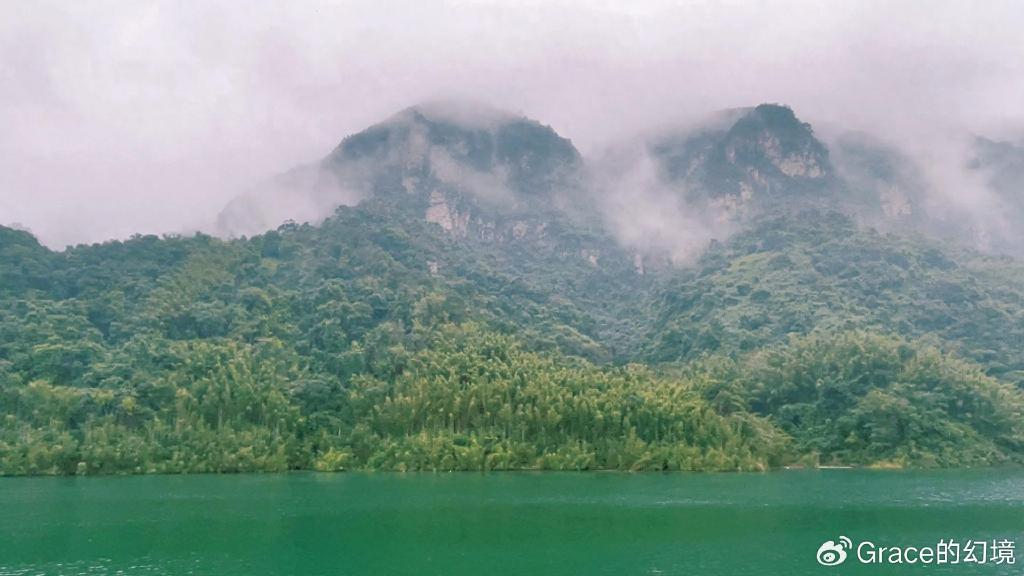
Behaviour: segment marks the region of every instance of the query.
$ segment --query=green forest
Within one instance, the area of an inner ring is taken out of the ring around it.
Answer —
[[[697,262],[635,270],[632,257],[599,231],[565,219],[550,222],[545,235],[513,242],[475,242],[454,238],[401,204],[382,199],[340,210],[319,226],[290,224],[251,238],[148,236],[51,251],[26,232],[0,227],[0,473],[4,475],[378,470],[401,471],[506,470],[754,471],[789,466],[953,467],[1020,463],[1024,458],[1024,268],[1010,258],[987,256],[921,238],[880,233],[833,212],[766,217],[726,241],[714,243]]]

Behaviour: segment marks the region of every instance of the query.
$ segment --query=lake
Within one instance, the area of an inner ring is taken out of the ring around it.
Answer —
[[[475,474],[300,473],[275,475],[60,478],[0,478],[0,575],[428,575],[614,575],[977,574],[1024,574],[1024,470],[990,470],[926,471],[806,470],[756,474],[497,473]],[[873,565],[858,564],[853,548],[842,566],[822,567],[815,558],[820,545],[844,535],[855,545],[866,540],[881,546],[933,546],[940,540],[1014,540],[1017,564]]]

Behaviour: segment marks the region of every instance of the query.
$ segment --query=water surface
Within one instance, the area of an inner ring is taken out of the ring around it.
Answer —
[[[820,567],[814,558],[820,543],[846,535],[853,540],[904,545],[932,545],[940,539],[1009,539],[1024,547],[1024,470],[982,470],[919,472],[832,470],[745,474],[510,473],[498,474],[313,474],[67,478],[0,478],[0,575],[365,575],[625,575],[968,574],[1024,574],[1024,557],[1016,565],[858,566],[852,557],[840,567]]]

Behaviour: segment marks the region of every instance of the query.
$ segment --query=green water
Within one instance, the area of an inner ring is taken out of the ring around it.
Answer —
[[[375,474],[61,478],[0,478],[0,574],[247,575],[505,575],[673,574],[692,575],[904,573],[927,574],[1024,574],[1024,552],[1017,550],[1017,565],[879,567],[857,565],[852,556],[840,567],[820,567],[814,557],[820,543],[846,535],[854,540],[905,545],[932,545],[939,539],[1010,539],[1024,547],[1024,470],[881,472],[839,470],[720,475],[573,473],[540,473],[416,475]]]

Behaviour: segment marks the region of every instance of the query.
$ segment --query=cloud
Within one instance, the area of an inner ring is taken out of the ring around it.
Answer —
[[[652,158],[641,141],[607,151],[599,162],[595,162],[589,175],[589,187],[600,211],[619,242],[643,255],[664,255],[677,264],[691,262],[700,255],[712,240],[725,238],[734,231],[732,221],[726,213],[711,206],[699,207],[686,203],[685,194],[678,186],[668,185],[656,160]]]
[[[787,2],[381,2],[108,2],[8,2],[0,6],[0,187],[0,222],[22,221],[51,246],[126,236],[134,232],[173,232],[206,223],[238,192],[296,165],[321,158],[344,137],[412,104],[440,96],[463,96],[529,115],[553,126],[588,155],[626,134],[722,109],[768,101],[788,103],[802,116],[917,143],[930,126],[961,126],[980,131],[1024,123],[1019,97],[1024,91],[1024,43],[1019,41],[1024,5],[1016,1],[966,2],[797,1]]]

